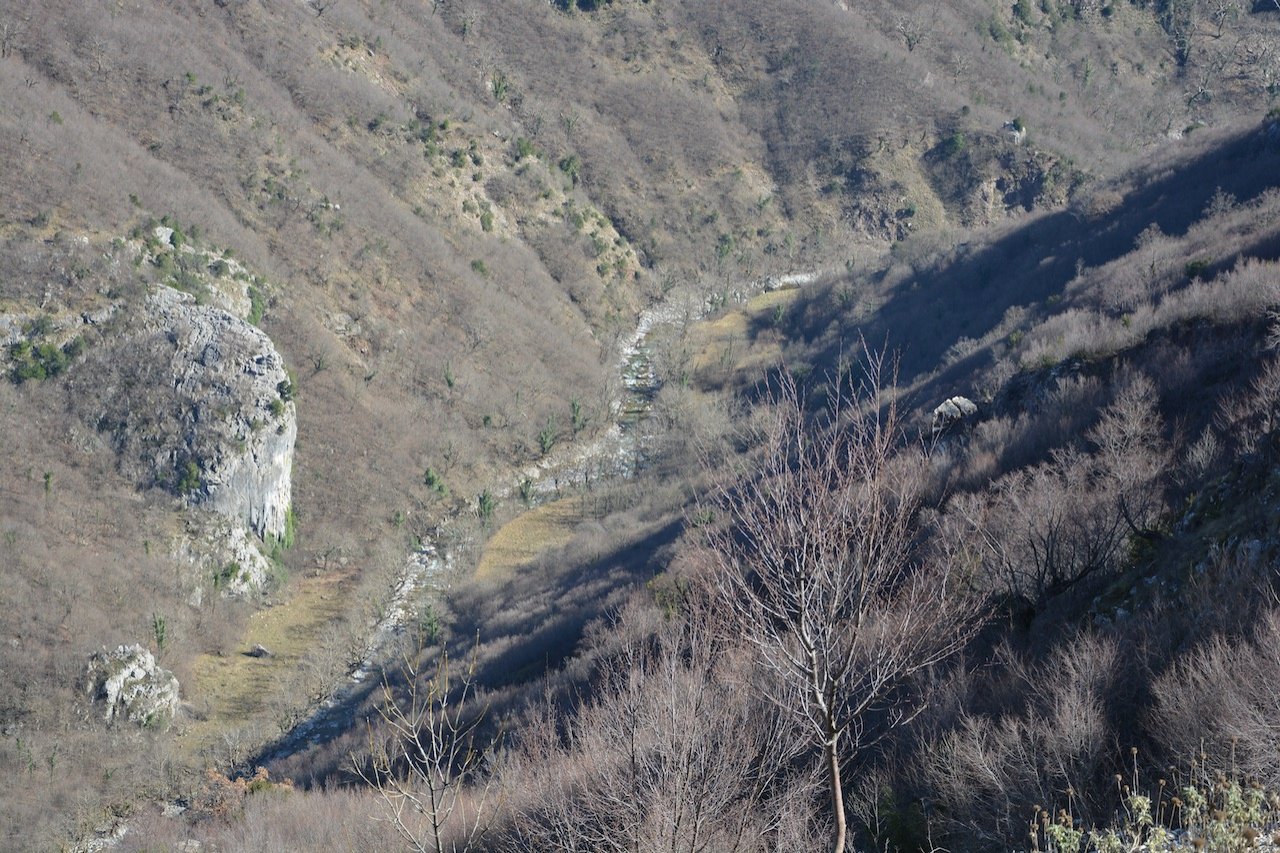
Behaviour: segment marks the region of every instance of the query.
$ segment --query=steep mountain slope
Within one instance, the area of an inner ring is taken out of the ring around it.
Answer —
[[[1279,12],[1169,3],[845,4],[813,0],[583,3],[437,2],[58,2],[0,2],[0,322],[4,439],[0,452],[0,532],[4,537],[4,671],[25,684],[3,707],[4,765],[31,784],[5,804],[10,846],[50,847],[94,824],[105,807],[127,810],[137,788],[172,795],[205,762],[226,769],[287,729],[359,659],[408,557],[445,522],[460,575],[481,549],[489,514],[516,512],[519,470],[607,426],[622,387],[614,369],[642,306],[685,290],[699,307],[767,274],[818,268],[842,277],[770,328],[796,321],[791,361],[832,365],[856,329],[904,347],[904,376],[927,398],[963,390],[998,397],[1016,366],[1074,354],[1055,327],[1095,309],[1148,322],[1148,292],[1177,291],[1180,256],[1151,235],[1151,275],[1121,269],[1135,238],[1152,224],[1206,261],[1202,278],[1234,267],[1234,253],[1268,258],[1269,220],[1246,221],[1275,176],[1262,156],[1240,166],[1276,93]],[[178,675],[186,705],[169,732],[105,729],[76,690],[92,651],[143,641]],[[242,651],[245,619],[264,602],[327,601],[281,622],[296,626],[274,665],[301,674],[239,704],[244,725],[173,747],[184,721],[225,717],[205,674]],[[572,588],[578,567],[650,571],[677,528],[670,516],[610,522],[611,504],[600,498],[604,545],[567,550],[561,585]],[[1239,239],[1222,255],[1190,226],[1218,190],[1234,196]],[[686,439],[714,420],[671,392],[660,414]],[[1188,164],[1187,132],[1204,125],[1245,133]],[[1165,149],[1171,165],[1134,173],[1135,190],[1086,190]],[[658,463],[664,513],[680,504],[682,459]],[[560,656],[606,593],[593,594],[555,645]],[[1109,301],[1095,295],[1126,275],[1143,280]],[[510,656],[536,675],[534,647]],[[967,236],[986,226],[1010,228],[1001,239]]]

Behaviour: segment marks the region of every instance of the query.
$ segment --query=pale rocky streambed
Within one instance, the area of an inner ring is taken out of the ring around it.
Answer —
[[[499,500],[517,496],[522,482],[531,507],[559,496],[561,489],[586,482],[633,476],[645,463],[644,431],[638,428],[649,415],[661,382],[655,365],[653,342],[663,327],[699,321],[713,306],[700,298],[681,293],[665,299],[641,313],[634,331],[623,341],[616,363],[620,392],[610,407],[611,424],[590,439],[566,444],[490,491]],[[407,559],[385,613],[372,628],[366,657],[347,674],[346,680],[304,718],[254,759],[259,765],[280,760],[345,732],[363,700],[380,685],[382,663],[395,653],[397,640],[412,625],[419,602],[449,582],[452,560],[440,541],[424,541]],[[813,273],[799,273],[756,280],[727,294],[729,302],[742,303],[761,291],[799,288],[817,279]],[[451,520],[446,520],[440,529],[447,529]]]

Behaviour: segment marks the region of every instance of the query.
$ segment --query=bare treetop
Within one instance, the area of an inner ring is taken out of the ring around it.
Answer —
[[[881,360],[873,357],[862,396],[833,393],[822,417],[809,425],[802,392],[787,378],[774,393],[756,467],[717,489],[710,502],[721,523],[707,528],[705,543],[709,579],[735,632],[747,640],[770,675],[770,698],[780,707],[801,716],[814,743],[823,747],[835,823],[833,850],[844,850],[846,833],[840,765],[922,710],[923,700],[909,690],[909,678],[960,649],[976,627],[978,612],[955,585],[950,566],[922,560],[913,548],[922,481],[924,454],[904,442],[897,406],[860,405],[881,399]]]

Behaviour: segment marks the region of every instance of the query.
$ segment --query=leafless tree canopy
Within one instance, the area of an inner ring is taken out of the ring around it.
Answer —
[[[404,656],[399,674],[405,680],[402,689],[385,680],[377,710],[378,721],[370,727],[367,751],[351,757],[354,770],[375,791],[381,807],[379,816],[391,824],[409,849],[425,853],[458,853],[473,849],[488,827],[492,810],[489,806],[490,784],[481,772],[491,745],[476,737],[484,713],[474,701],[474,660],[464,663],[460,670],[442,651],[431,674],[422,673],[418,656],[408,653]]]
[[[947,536],[977,552],[1000,591],[1038,608],[1087,578],[1117,571],[1131,537],[1148,538],[1156,536],[1150,529],[1165,508],[1160,481],[1169,460],[1151,381],[1141,375],[1130,381],[1086,436],[1095,453],[1069,446],[1054,452],[1052,460],[1010,474],[985,493],[958,495],[949,505],[954,526]]]
[[[833,849],[843,850],[846,836],[840,766],[889,730],[911,719],[921,707],[921,697],[909,691],[909,679],[959,649],[976,625],[976,611],[958,584],[949,565],[919,559],[913,548],[922,472],[920,450],[904,444],[895,403],[880,411],[882,362],[872,358],[863,396],[835,394],[817,422],[809,423],[802,394],[793,381],[785,378],[773,396],[759,457],[751,470],[719,489],[710,505],[723,522],[707,529],[705,550],[710,580],[734,628],[754,649],[769,675],[765,688],[773,703],[803,720],[806,737],[823,749],[835,826]]]
[[[532,851],[760,851],[776,849],[812,849],[812,775],[795,766],[804,742],[796,736],[793,719],[781,717],[760,699],[754,666],[732,645],[711,633],[707,615],[644,626],[643,608],[631,608],[622,620],[623,647],[607,661],[598,696],[569,715],[549,713],[527,728],[503,785],[518,800],[513,831],[502,843],[513,849]]]

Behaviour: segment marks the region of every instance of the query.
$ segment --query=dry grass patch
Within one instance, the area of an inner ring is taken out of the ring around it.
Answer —
[[[507,578],[517,569],[530,563],[546,550],[565,546],[570,542],[576,529],[587,517],[582,499],[578,497],[569,497],[542,505],[518,516],[501,527],[487,542],[475,574],[477,580],[496,581]]]
[[[287,602],[258,611],[249,618],[242,638],[234,649],[200,656],[193,665],[194,681],[189,697],[201,718],[186,729],[179,738],[180,749],[196,756],[217,745],[224,734],[256,724],[270,724],[283,688],[296,682],[296,674],[306,655],[324,643],[328,628],[343,617],[357,578],[355,571],[341,571],[301,579]],[[254,657],[247,653],[260,645],[271,652],[270,656]]]
[[[735,374],[751,371],[756,372],[780,363],[782,356],[782,336],[773,331],[798,296],[799,289],[782,289],[759,294],[744,304],[713,320],[698,324],[693,334],[692,374],[703,384],[719,385]]]

